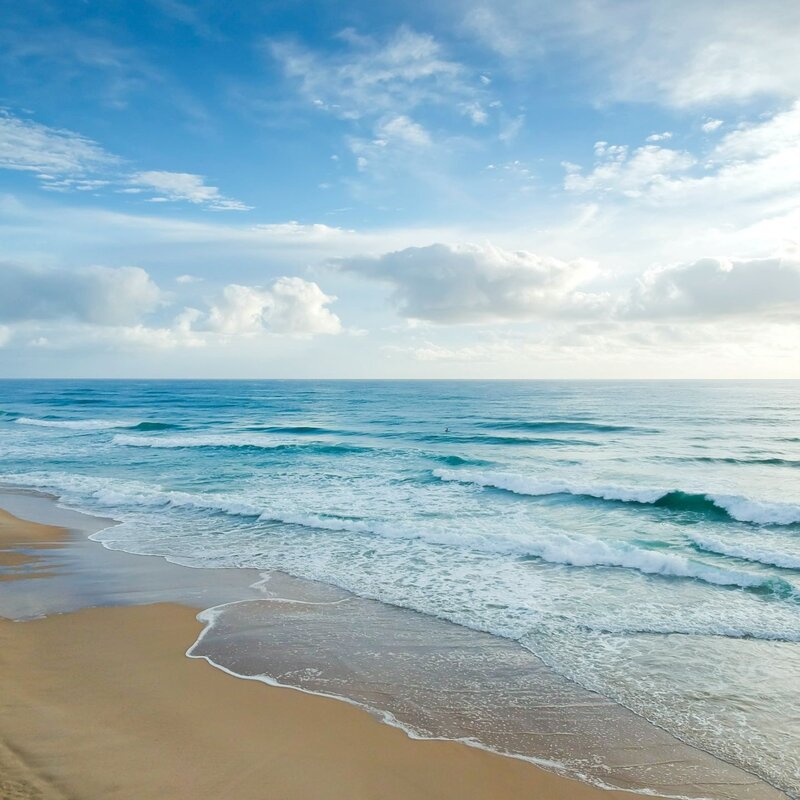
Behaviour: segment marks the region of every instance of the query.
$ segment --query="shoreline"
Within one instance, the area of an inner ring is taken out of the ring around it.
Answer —
[[[506,754],[502,750],[464,740],[459,737],[415,735],[413,727],[396,718],[389,712],[352,698],[343,693],[329,693],[305,689],[300,686],[269,679],[262,675],[247,675],[228,669],[223,663],[217,663],[205,654],[197,655],[193,653],[212,626],[202,613],[191,619],[191,628],[194,632],[193,636],[188,635],[186,624],[180,623],[175,630],[176,638],[189,637],[181,646],[175,647],[172,657],[188,662],[205,660],[221,678],[231,683],[247,684],[256,691],[267,691],[300,696],[305,701],[313,704],[319,701],[338,704],[353,713],[365,716],[380,731],[388,730],[400,735],[407,741],[421,745],[442,744],[469,751],[480,758],[487,757],[492,762],[468,769],[483,775],[487,770],[495,775],[486,784],[486,794],[482,794],[480,778],[472,788],[459,787],[457,791],[451,785],[436,784],[438,773],[428,777],[425,785],[431,789],[432,794],[415,784],[413,790],[405,789],[396,795],[391,793],[392,787],[382,787],[381,792],[364,795],[350,793],[346,796],[383,797],[404,797],[408,796],[423,797],[484,797],[501,798],[507,796],[520,796],[520,792],[528,793],[545,798],[575,798],[579,800],[594,798],[616,799],[641,794],[662,797],[676,796],[675,792],[662,783],[662,791],[633,788],[601,788],[596,781],[588,783],[560,772],[557,765],[546,758],[529,757],[511,752]],[[253,570],[230,570],[220,569],[210,571],[213,575],[212,579],[224,578],[224,573],[233,573],[232,578],[218,591],[222,592],[216,596],[198,593],[196,589],[176,588],[165,596],[163,589],[148,600],[148,595],[113,599],[109,601],[107,597],[100,605],[135,604],[135,608],[99,608],[89,609],[92,613],[92,622],[86,624],[89,628],[96,627],[100,629],[122,625],[121,618],[126,617],[125,626],[133,623],[134,629],[139,622],[129,623],[126,618],[140,616],[135,609],[160,608],[181,609],[191,614],[188,610],[211,612],[215,611],[214,606],[236,605],[240,602],[254,599],[264,601],[264,593],[253,591]],[[105,554],[102,567],[107,567],[106,559],[121,559],[124,576],[130,584],[131,564],[137,564],[136,574],[140,575],[163,570],[173,584],[175,576],[194,577],[196,582],[204,583],[208,576],[209,570],[189,569],[168,563],[159,557],[143,559],[121,551],[110,550],[106,547],[96,548],[96,541],[85,540],[71,544],[90,548],[85,553],[98,552]],[[112,520],[104,519],[73,511],[56,505],[57,497],[30,490],[15,490],[14,494],[37,498],[40,503],[46,497],[51,507],[42,514],[43,506],[34,506],[36,514],[51,521],[52,517],[65,517],[78,527],[76,521],[93,526],[94,531],[117,523]],[[726,797],[773,798],[786,797],[782,793],[748,773],[741,773],[738,782],[735,777],[730,785],[736,793],[719,795]],[[59,619],[87,618],[85,606],[79,606],[71,613],[59,614]],[[510,795],[503,794],[498,787],[505,786],[509,780],[517,787]],[[383,744],[382,733],[373,731],[365,736],[369,741],[378,736]],[[81,632],[85,639],[91,638],[91,629]],[[101,612],[110,612],[116,622],[109,621],[109,613],[102,613],[102,620],[97,620]],[[411,759],[415,763],[420,757],[424,763],[427,756],[418,755]],[[59,579],[69,581],[71,576],[62,574]],[[316,796],[340,797],[336,794],[320,795],[318,790]],[[230,681],[230,675],[242,679],[236,682]],[[192,702],[188,695],[180,705]],[[54,617],[46,617],[42,620],[32,620],[36,622],[44,622]],[[290,600],[289,603],[307,603],[307,601]],[[329,601],[310,605],[332,605]],[[7,504],[0,496],[0,508]],[[162,653],[148,655],[161,658]],[[698,797],[696,790],[701,787],[696,786],[693,796]],[[650,786],[660,785],[656,779]],[[285,693],[286,688],[298,691]],[[148,796],[138,792],[135,797]],[[461,760],[467,756],[452,756]],[[29,550],[33,544],[29,541],[27,545]],[[22,521],[23,525],[36,525]],[[286,576],[290,582],[297,580]],[[15,510],[20,514],[20,505]],[[452,795],[446,793],[450,790],[454,791]],[[85,535],[88,529],[80,531]],[[12,491],[9,486],[4,491]],[[472,795],[473,789],[479,793]],[[287,798],[296,796],[290,793]],[[288,601],[274,598],[280,602]],[[161,575],[161,584],[165,583]],[[22,511],[26,510],[23,502]],[[255,578],[255,583],[262,582]],[[438,755],[435,760],[442,759]],[[201,625],[198,618],[205,624]],[[518,774],[520,768],[524,771]]]
[[[466,798],[536,797],[621,800],[630,793],[603,790],[546,771],[531,764],[457,742],[411,739],[401,729],[380,723],[371,713],[342,701],[231,678],[221,670],[185,655],[204,630],[193,608],[172,602],[121,607],[97,607],[18,622],[0,620],[0,673],[3,686],[0,762],[3,796],[18,798],[146,798],[219,797],[229,791],[242,800],[265,797],[265,791],[283,798]],[[3,544],[35,549],[37,540],[51,541],[56,529],[18,520],[2,512]]]

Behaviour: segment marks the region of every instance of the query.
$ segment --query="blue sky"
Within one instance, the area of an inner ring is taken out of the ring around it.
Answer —
[[[800,377],[800,236],[800,6],[789,0],[660,3],[604,0],[407,3],[259,3],[171,0],[2,3],[0,39],[0,372],[6,376],[326,377]]]

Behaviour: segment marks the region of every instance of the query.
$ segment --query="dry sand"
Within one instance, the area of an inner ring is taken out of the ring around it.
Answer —
[[[201,630],[194,608],[165,604],[91,609],[22,622],[0,620],[0,798],[7,800],[184,800],[390,800],[535,798],[539,800],[631,799],[629,793],[605,791],[546,772],[530,764],[452,742],[411,740],[400,730],[382,724],[365,711],[339,701],[237,679],[184,654]],[[65,534],[60,529],[21,521],[0,511],[0,549],[7,558],[19,547],[49,547]]]

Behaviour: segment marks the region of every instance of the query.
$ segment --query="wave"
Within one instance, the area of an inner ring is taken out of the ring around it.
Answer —
[[[484,535],[459,531],[434,530],[388,522],[315,514],[288,514],[265,510],[257,515],[258,521],[300,526],[307,529],[373,535],[391,539],[420,540],[429,544],[464,548],[491,553],[541,559],[546,562],[576,567],[613,567],[630,569],[644,574],[693,579],[716,585],[742,588],[786,598],[795,596],[795,590],[789,583],[777,578],[766,578],[743,571],[720,568],[680,555],[655,551],[623,543],[610,543],[588,536],[560,534],[541,534],[535,537],[506,535]],[[212,501],[212,508],[239,516],[255,516],[255,509],[244,504]],[[169,504],[197,508],[207,507],[203,500],[181,496],[170,499]]]
[[[148,421],[144,421],[133,425],[127,426],[127,430],[146,432],[152,432],[166,430],[178,429],[182,426],[176,424]]]
[[[296,434],[300,435],[313,434],[319,435],[328,434],[343,435],[343,431],[308,425],[297,425],[293,426],[254,426],[243,429],[252,432],[259,432],[285,434]]]
[[[61,419],[39,418],[19,417],[14,421],[18,424],[40,427],[79,430],[98,430],[130,427],[133,423],[129,421],[90,419],[77,420],[73,419],[69,420]]]
[[[547,431],[611,433],[618,432],[652,432],[651,429],[644,429],[631,426],[602,423],[595,423],[583,421],[533,421],[512,420],[508,421],[488,422],[479,424],[478,427],[496,430]]]
[[[295,525],[313,531],[345,532],[404,540],[419,540],[432,545],[453,547],[487,553],[540,559],[550,563],[582,568],[603,567],[624,568],[644,574],[673,578],[693,579],[720,586],[736,587],[784,599],[796,598],[796,592],[788,582],[778,578],[769,578],[743,571],[718,567],[677,554],[653,550],[622,542],[608,542],[589,536],[534,531],[523,535],[505,534],[482,534],[461,529],[437,530],[418,525],[321,514],[287,513],[257,505],[244,499],[222,495],[201,495],[178,491],[166,491],[156,487],[134,484],[123,485],[111,479],[43,473],[4,475],[4,480],[17,484],[76,494],[82,499],[89,499],[104,507],[171,508],[206,511],[240,517],[248,517],[267,524]]]
[[[116,434],[111,441],[116,445],[160,449],[191,449],[195,448],[212,449],[261,450],[310,450],[321,453],[365,452],[372,448],[337,443],[321,442],[288,442],[276,440],[269,437],[245,436],[234,434],[196,435],[153,437],[145,437]]]
[[[447,455],[435,454],[431,454],[430,457],[436,460],[451,466],[460,466],[464,465],[473,466],[483,466],[488,465],[491,463],[481,459],[472,458],[468,458],[453,454]]]
[[[739,496],[653,488],[609,487],[588,484],[583,485],[557,481],[541,480],[513,473],[436,469],[432,474],[441,480],[458,482],[499,489],[521,495],[540,496],[563,494],[617,502],[643,504],[677,511],[698,513],[710,516],[723,516],[736,521],[758,524],[789,525],[800,523],[800,505],[760,501]]]
[[[703,463],[718,463],[747,465],[784,466],[797,468],[800,467],[800,460],[787,459],[776,457],[753,458],[719,457],[703,456],[698,457],[682,457],[676,460]]]
[[[690,539],[697,548],[704,551],[786,569],[800,569],[800,555],[794,555],[767,547],[760,543],[729,542],[715,537],[703,535],[691,535]]]
[[[145,421],[137,422],[117,420],[85,419],[62,419],[46,417],[42,418],[19,417],[15,420],[18,424],[41,427],[75,430],[103,430],[122,429],[145,432],[178,429],[179,425],[155,421]]]
[[[420,441],[437,442],[472,443],[494,445],[539,446],[602,446],[602,442],[576,439],[567,439],[547,437],[528,437],[485,435],[431,434],[420,437]]]

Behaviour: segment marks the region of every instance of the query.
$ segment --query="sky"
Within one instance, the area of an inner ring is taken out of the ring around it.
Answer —
[[[800,358],[800,5],[796,0],[561,0],[440,0],[436,3],[290,0],[0,0],[0,377],[317,378],[799,378]]]

